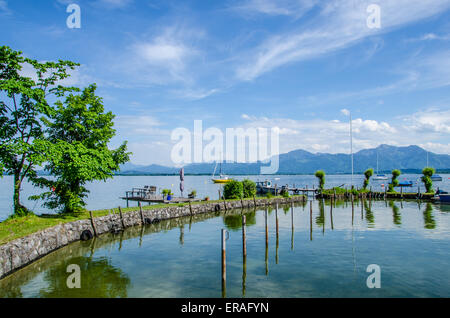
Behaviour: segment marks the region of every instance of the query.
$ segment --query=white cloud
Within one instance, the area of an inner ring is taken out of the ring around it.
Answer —
[[[241,2],[240,0],[239,5],[234,6],[232,9],[242,14],[246,15],[261,14],[273,16],[293,16],[298,18],[304,14],[313,7],[317,1],[313,0],[280,0],[276,1],[266,0],[249,0]]]
[[[450,126],[450,111],[436,111],[432,112],[428,111],[418,112],[410,116],[403,116],[400,125],[396,117],[395,124],[371,119],[357,118],[352,120],[353,132],[353,145],[355,151],[375,147],[381,144],[388,144],[400,146],[406,146],[412,143],[418,144],[431,151],[436,150],[440,152],[448,153],[448,130]],[[330,120],[315,119],[309,120],[296,120],[284,118],[251,117],[245,114],[241,117],[246,120],[242,127],[281,127],[280,134],[280,153],[286,152],[297,149],[303,149],[314,152],[349,153],[350,133],[349,123],[346,119],[342,121],[338,119]]]
[[[438,40],[445,41],[450,40],[450,35],[440,35],[433,33],[427,33],[415,38],[407,39],[406,42],[410,42],[427,41]]]
[[[122,8],[128,6],[131,2],[132,4],[133,0],[98,0],[97,3],[104,6],[112,9],[117,8]]]
[[[9,15],[13,12],[9,9],[8,4],[6,0],[0,0],[0,15],[2,14],[7,15]]]
[[[372,1],[335,0],[319,4],[320,13],[316,18],[316,23],[309,28],[270,37],[255,49],[248,53],[246,57],[236,70],[237,78],[243,80],[252,80],[269,71],[292,62],[302,61],[312,59],[350,46],[365,38],[373,35],[387,32],[397,27],[432,16],[449,8],[450,4],[448,0],[421,1],[417,0],[398,0],[394,1],[386,0],[377,1],[381,8],[381,15],[382,25],[381,29],[372,29],[367,27],[367,17],[366,8]]]
[[[403,119],[406,125],[405,127],[409,130],[418,132],[419,133],[427,133],[425,132],[448,134],[450,133],[450,110],[440,110],[431,108],[424,111],[414,113],[414,114],[404,117]]]

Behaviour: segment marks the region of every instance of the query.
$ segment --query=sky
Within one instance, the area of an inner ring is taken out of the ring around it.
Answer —
[[[305,0],[225,0],[221,1],[161,0],[0,0],[0,45],[7,45],[28,57],[43,61],[63,59],[81,63],[64,84],[84,87],[96,82],[106,110],[114,112],[117,134],[110,144],[114,148],[127,139],[132,163],[142,165],[157,164],[173,166],[171,151],[176,143],[170,136],[174,130],[183,126],[193,132],[194,120],[202,120],[204,129],[214,126],[224,132],[228,128],[279,127],[279,152],[284,153],[298,148],[313,152],[350,153],[349,113],[352,117],[354,151],[386,144],[401,146],[415,144],[435,153],[450,154],[450,0],[331,0],[327,1]],[[80,28],[69,28],[66,21],[71,14],[67,9],[72,3],[80,7]],[[380,9],[377,28],[368,23],[374,11],[367,9],[374,4]]]

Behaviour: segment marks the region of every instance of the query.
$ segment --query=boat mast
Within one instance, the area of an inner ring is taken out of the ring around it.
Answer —
[[[379,174],[378,165],[378,151],[377,154],[377,176]]]

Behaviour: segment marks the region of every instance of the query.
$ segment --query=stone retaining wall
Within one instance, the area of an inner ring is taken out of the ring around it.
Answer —
[[[86,219],[58,225],[13,241],[0,246],[0,279],[46,255],[62,247],[79,240],[83,231],[88,230],[95,233],[90,219]],[[306,198],[302,196],[296,196],[289,198],[257,199],[249,199],[241,201],[227,201],[225,207],[225,202],[215,202],[200,204],[184,205],[186,206],[169,205],[163,208],[153,209],[143,206],[141,215],[140,211],[134,211],[123,214],[123,224],[125,228],[143,224],[142,218],[145,224],[154,223],[163,220],[204,213],[222,211],[243,208],[251,208],[257,206],[280,204],[303,201]],[[122,221],[119,214],[113,214],[111,215],[94,218],[95,228],[98,235],[110,232],[115,229],[122,229]]]

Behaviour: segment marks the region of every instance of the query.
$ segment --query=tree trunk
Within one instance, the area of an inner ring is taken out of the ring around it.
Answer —
[[[14,197],[13,195],[14,212],[15,214],[19,214],[22,206],[20,203],[20,192],[21,182],[20,175],[17,173],[15,173],[14,176]]]

